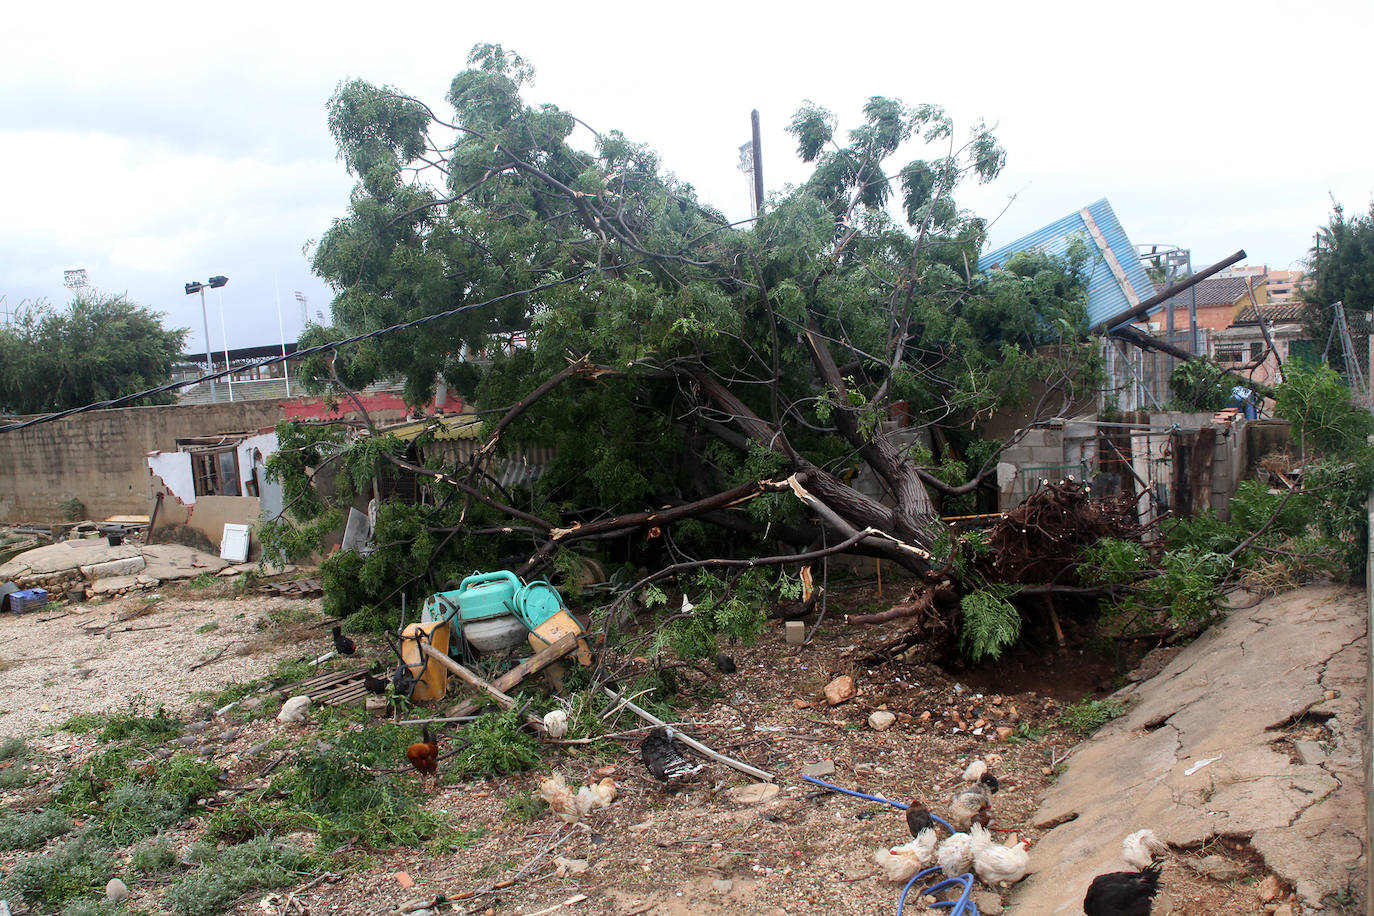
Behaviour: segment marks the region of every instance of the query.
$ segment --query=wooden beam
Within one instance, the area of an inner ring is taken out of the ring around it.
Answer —
[[[568,634],[500,676],[494,682],[495,688],[503,693],[511,690],[527,677],[557,662],[575,649],[579,638],[578,634]],[[450,716],[459,717],[469,716],[476,712],[478,704],[472,701],[465,701],[450,710]]]
[[[503,709],[509,710],[516,708],[516,701],[504,692],[475,673],[450,658],[446,653],[438,651],[428,644],[420,643],[419,647],[428,656],[441,664],[461,680],[486,693]],[[528,713],[525,718],[527,724],[538,732],[541,736],[547,733],[542,719]]]

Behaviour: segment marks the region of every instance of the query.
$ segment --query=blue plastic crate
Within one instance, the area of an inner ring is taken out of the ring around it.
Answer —
[[[36,609],[45,606],[48,600],[48,591],[39,587],[10,593],[8,597],[11,611],[20,613]]]

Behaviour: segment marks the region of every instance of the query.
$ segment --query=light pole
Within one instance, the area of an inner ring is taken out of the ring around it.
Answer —
[[[211,351],[211,345],[208,328],[208,320],[205,301],[205,288],[212,288],[218,289],[227,284],[228,278],[223,276],[214,276],[209,279],[208,284],[197,281],[187,282],[184,287],[186,295],[201,294],[203,324],[206,340],[206,348],[207,366],[210,372],[214,372],[214,363]],[[217,392],[214,380],[210,380],[212,402],[217,402]],[[227,348],[226,351],[226,369],[228,369],[227,358]]]

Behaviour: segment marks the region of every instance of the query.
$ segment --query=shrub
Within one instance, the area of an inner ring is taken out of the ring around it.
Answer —
[[[43,845],[49,840],[64,834],[72,829],[72,820],[62,811],[51,808],[41,811],[24,813],[9,809],[0,809],[0,850],[34,849]]]
[[[293,844],[274,844],[270,838],[260,837],[244,843],[205,853],[196,871],[174,883],[164,894],[164,901],[179,916],[212,916],[226,909],[247,891],[285,886],[297,882],[297,872],[305,869],[308,864],[308,855]]]
[[[175,851],[170,840],[165,837],[159,837],[156,841],[142,845],[132,851],[130,864],[133,870],[143,875],[151,875],[168,870],[176,864]]]
[[[75,899],[95,896],[102,891],[115,864],[113,858],[86,835],[81,835],[59,846],[49,853],[25,857],[15,864],[4,880],[5,891],[22,897],[31,907],[43,904],[56,909]]]

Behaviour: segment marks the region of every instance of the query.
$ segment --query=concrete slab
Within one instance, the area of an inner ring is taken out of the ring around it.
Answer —
[[[1032,875],[1015,890],[1013,913],[1078,915],[1086,888],[1095,875],[1121,869],[1120,841],[1126,834],[1147,826],[1173,847],[1191,847],[1219,836],[1246,837],[1271,870],[1293,887],[1306,907],[1319,908],[1327,896],[1349,891],[1362,895],[1366,855],[1364,814],[1365,780],[1361,758],[1367,650],[1367,597],[1359,590],[1328,585],[1303,588],[1238,611],[1177,655],[1158,675],[1121,692],[1134,701],[1128,712],[1073,752],[1066,771],[1045,796],[1032,824],[1049,831],[1032,850]],[[1327,733],[1319,748],[1306,747],[1291,760],[1285,736],[1323,722]]]
[[[137,546],[126,544],[112,547],[103,539],[78,539],[39,547],[20,554],[0,566],[0,581],[8,581],[24,576],[53,574],[110,561],[140,557],[140,550]]]
[[[142,553],[147,565],[143,571],[145,575],[164,580],[193,578],[203,573],[216,574],[230,564],[219,557],[178,544],[156,544],[143,547]]]

